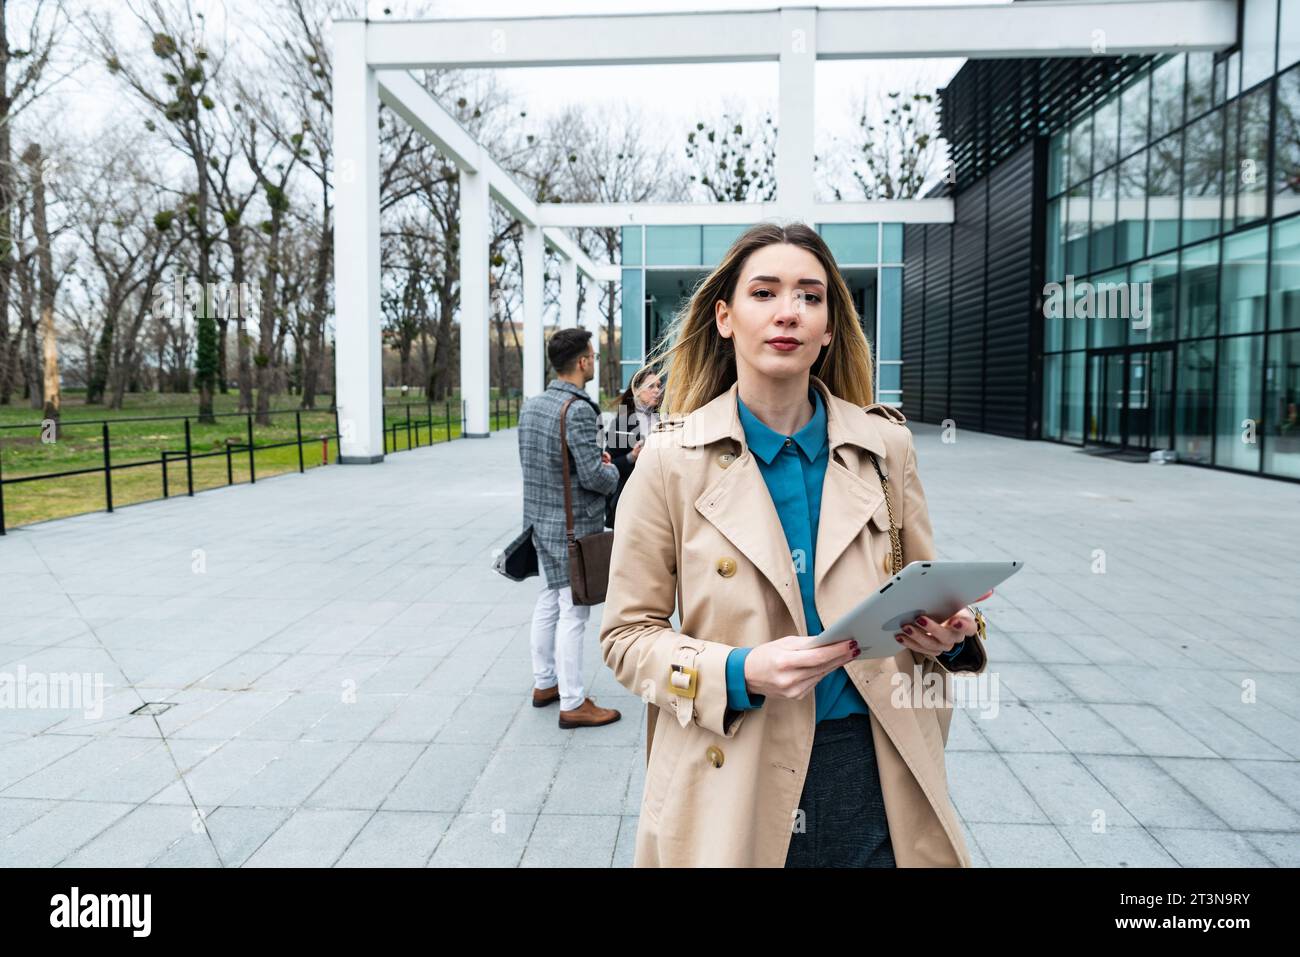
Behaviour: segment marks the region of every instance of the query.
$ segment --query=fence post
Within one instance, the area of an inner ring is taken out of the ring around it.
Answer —
[[[384,454],[389,454],[388,439],[388,435],[387,414],[386,407],[381,407],[381,433],[383,437],[384,447]]]
[[[408,446],[408,450],[412,449],[411,442],[411,426],[410,405],[408,402],[405,407],[406,423],[406,427]]]
[[[432,445],[434,441],[433,438],[433,428],[431,408],[431,402],[426,393],[427,419],[427,426],[428,430],[429,444]]]
[[[233,471],[231,445],[229,438],[225,439],[225,453],[227,461],[227,467],[228,485],[233,485]]]
[[[187,484],[187,495],[192,497],[194,493],[192,465],[192,455],[191,432],[190,420],[187,415],[185,419],[185,441]]]
[[[250,471],[250,483],[255,483],[255,464],[253,446],[253,421],[251,413],[247,417],[247,430],[248,448]]]
[[[335,424],[335,439],[338,444],[338,451],[336,455],[341,455],[341,440],[340,425],[338,417],[338,409],[336,401],[333,408],[333,412]],[[327,461],[322,464],[328,464]]]
[[[300,410],[295,410],[295,422],[297,441],[298,460],[300,473],[305,471],[302,442],[301,415]]]
[[[445,400],[445,423],[447,440],[450,441],[452,437],[451,434],[450,409],[450,403],[449,398]]]
[[[102,423],[103,456],[105,477],[105,488],[107,511],[113,512],[113,502],[111,476],[111,459],[109,429],[107,421]]]
[[[163,449],[161,453],[162,489],[164,499],[169,498],[168,471],[168,467],[167,450]]]

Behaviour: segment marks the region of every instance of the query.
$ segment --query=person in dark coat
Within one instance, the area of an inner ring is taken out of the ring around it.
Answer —
[[[659,419],[658,410],[663,391],[662,376],[652,367],[647,366],[640,369],[632,378],[621,398],[608,434],[606,447],[619,474],[618,487],[609,500],[606,519],[607,526],[613,529],[619,497],[634,467],[645,439]]]
[[[582,677],[582,647],[591,606],[574,605],[570,580],[561,454],[568,456],[574,533],[576,539],[603,530],[607,498],[617,489],[619,473],[601,447],[599,408],[583,388],[594,376],[596,361],[590,330],[564,327],[552,335],[547,346],[548,359],[557,373],[543,392],[528,399],[521,409],[518,426],[519,453],[523,477],[523,528],[530,529],[544,580],[534,611],[530,639],[534,671],[533,706],[541,707],[560,700],[559,727],[568,728],[604,725],[620,719],[618,710],[598,707],[585,693]],[[561,449],[559,429],[561,412],[570,398],[565,417],[566,448]]]

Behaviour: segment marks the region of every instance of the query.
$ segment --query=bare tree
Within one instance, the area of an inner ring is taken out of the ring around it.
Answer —
[[[0,405],[9,404],[22,330],[10,334],[9,318],[15,262],[13,224],[14,207],[18,200],[16,193],[16,174],[12,156],[12,135],[15,123],[24,112],[65,75],[54,62],[57,40],[66,29],[68,20],[62,0],[38,0],[30,5],[30,13],[18,47],[11,47],[11,0],[0,0]]]
[[[212,248],[216,238],[210,227],[210,187],[208,173],[213,134],[207,114],[215,108],[214,94],[224,55],[214,56],[204,36],[204,13],[194,10],[191,0],[143,0],[139,3],[123,0],[123,5],[133,15],[139,28],[150,36],[150,50],[156,62],[152,69],[129,62],[119,46],[110,20],[92,23],[92,38],[109,71],[120,78],[140,103],[161,119],[170,143],[194,164],[195,194],[184,219],[196,236],[200,298],[196,319],[198,348],[194,373],[199,390],[199,421],[213,422],[213,401],[218,369],[217,328],[208,293],[212,279]],[[145,125],[156,128],[152,118]]]

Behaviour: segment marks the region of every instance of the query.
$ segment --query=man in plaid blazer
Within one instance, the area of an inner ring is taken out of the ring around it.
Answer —
[[[596,360],[589,330],[568,327],[553,334],[547,345],[548,357],[557,374],[542,393],[527,400],[521,410],[518,425],[519,451],[524,483],[523,528],[530,528],[544,579],[534,611],[530,636],[534,671],[533,705],[540,708],[558,699],[561,703],[560,728],[600,726],[620,719],[619,711],[599,707],[585,693],[582,677],[582,646],[591,607],[574,605],[570,583],[559,431],[561,409],[573,397],[565,422],[575,538],[601,531],[605,527],[606,499],[618,486],[618,471],[601,447],[599,410],[583,388],[594,376]]]

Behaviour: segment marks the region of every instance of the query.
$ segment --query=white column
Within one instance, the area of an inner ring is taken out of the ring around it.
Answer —
[[[566,257],[562,260],[561,277],[561,309],[559,323],[559,328],[570,328],[578,325],[577,308],[577,272],[576,261]]]
[[[799,219],[811,226],[814,213],[815,72],[816,58],[816,10],[808,8],[781,9],[782,43],[779,64],[779,96],[777,124],[776,165],[777,186],[776,201],[781,217]]]
[[[523,292],[523,396],[527,398],[544,391],[546,366],[543,319],[545,258],[545,246],[541,227],[523,224],[522,265]]]
[[[462,401],[464,405],[464,437],[481,438],[490,435],[489,384],[489,247],[490,201],[489,184],[486,172],[474,173],[461,170],[459,174],[460,192],[460,316],[460,373]]]
[[[597,301],[600,290],[599,283],[587,276],[587,293],[583,301],[582,316],[582,326],[592,334],[592,348],[598,354],[593,377],[586,385],[586,390],[593,401],[599,402],[602,363],[610,358],[603,356],[601,338],[601,319]]]
[[[335,352],[336,397],[340,432],[339,463],[366,464],[383,460],[382,404],[383,400],[380,283],[378,113],[378,93],[375,73],[366,65],[365,23],[345,21],[334,23],[333,105],[334,193],[335,211],[334,242],[336,347]]]

